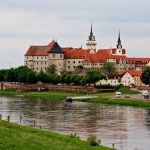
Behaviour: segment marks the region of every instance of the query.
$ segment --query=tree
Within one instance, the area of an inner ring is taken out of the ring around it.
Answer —
[[[6,81],[10,82],[14,82],[16,80],[15,76],[15,72],[14,68],[10,68],[12,69],[7,70],[6,75],[5,77]]]
[[[83,65],[79,65],[75,67],[77,68],[76,69],[82,70],[83,69],[84,69]]]
[[[5,76],[7,71],[6,69],[2,69],[1,71],[0,69],[0,81],[4,81],[5,80]]]
[[[144,67],[144,68],[141,75],[141,79],[143,83],[150,86],[150,66],[148,66]]]
[[[49,78],[48,75],[41,70],[38,74],[37,76],[38,80],[39,81],[43,83],[48,83]]]
[[[48,74],[52,74],[56,73],[57,69],[56,71],[56,66],[57,65],[53,64],[51,65],[47,68],[47,72]]]
[[[37,77],[35,72],[31,71],[29,73],[28,71],[27,78],[27,83],[32,84],[38,83],[37,82]]]
[[[106,79],[106,76],[104,75],[99,71],[95,70],[90,70],[92,71],[88,71],[84,78],[85,79],[81,79],[88,84],[94,84],[94,86],[96,82],[103,79]]]
[[[116,72],[116,68],[114,63],[112,62],[105,62],[103,65],[103,69],[108,73],[115,73]]]

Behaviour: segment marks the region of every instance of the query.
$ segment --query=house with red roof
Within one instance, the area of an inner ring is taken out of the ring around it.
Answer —
[[[57,72],[60,73],[64,71],[73,71],[75,70],[77,66],[81,65],[85,68],[102,68],[104,63],[106,62],[110,62],[114,63],[118,71],[119,70],[141,70],[143,66],[144,66],[150,62],[150,58],[128,58],[126,55],[126,51],[122,46],[120,35],[120,31],[119,34],[117,43],[116,48],[104,49],[96,49],[96,45],[97,45],[93,32],[92,25],[91,28],[90,34],[88,37],[87,44],[86,42],[87,47],[86,49],[80,48],[64,47],[60,46],[57,42],[53,40],[47,45],[40,46],[36,46],[34,45],[29,47],[24,56],[24,64],[30,68],[39,73],[42,69],[45,73],[47,69],[47,68],[53,64],[55,64]]]
[[[133,85],[138,86],[142,86],[143,85],[140,78],[141,74],[141,71],[139,70],[121,70],[123,71],[119,71],[118,74],[122,76],[121,81],[121,83],[125,86],[127,86],[132,87]]]

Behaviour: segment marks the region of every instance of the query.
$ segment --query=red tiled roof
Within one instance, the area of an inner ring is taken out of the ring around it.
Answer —
[[[120,60],[126,60],[124,61],[128,62],[128,60],[126,56],[118,55],[109,55],[108,59],[116,59],[116,61],[118,64]]]
[[[122,74],[112,73],[114,74],[110,73],[108,74],[107,75],[108,79],[119,79],[117,78],[122,77]]]
[[[117,73],[120,74],[124,75],[128,72],[130,75],[134,77],[135,76],[140,76],[141,75],[141,71],[137,70],[122,70]]]
[[[63,48],[64,53],[65,57],[64,55],[65,59],[85,59],[87,56],[89,52],[89,50],[81,49],[82,48],[77,49],[71,48]]]
[[[99,50],[95,53],[93,54],[88,54],[88,55],[85,60],[85,62],[96,62],[94,63],[102,62],[106,62],[108,57],[110,53],[111,52],[107,49],[103,50]]]
[[[54,40],[51,42],[46,46],[30,46],[25,55],[26,56],[47,56],[48,54],[48,50],[54,45],[55,41]]]

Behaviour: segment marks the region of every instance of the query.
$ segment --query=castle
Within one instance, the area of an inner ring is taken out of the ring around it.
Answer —
[[[117,44],[115,48],[103,49],[96,49],[96,45],[97,45],[95,37],[93,33],[92,24],[90,34],[88,37],[87,44],[86,42],[87,48],[85,49],[81,48],[63,47],[59,46],[59,45],[56,41],[52,40],[48,45],[42,46],[30,46],[24,56],[24,65],[25,65],[30,68],[39,73],[42,69],[45,73],[47,69],[47,68],[53,64],[55,64],[57,72],[60,73],[64,71],[73,71],[75,70],[77,66],[81,65],[85,68],[102,68],[104,63],[107,62],[113,62],[116,66],[117,70],[141,70],[143,66],[144,66],[150,62],[150,58],[130,58],[126,56],[126,51],[122,46],[120,34],[120,31],[118,37]]]

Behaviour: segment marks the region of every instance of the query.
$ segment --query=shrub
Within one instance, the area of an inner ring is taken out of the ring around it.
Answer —
[[[80,139],[79,135],[78,137],[76,133],[72,134],[67,135],[71,138],[75,138]]]
[[[92,146],[97,146],[101,144],[101,140],[97,139],[95,135],[91,135],[87,138],[87,142]]]

